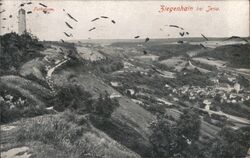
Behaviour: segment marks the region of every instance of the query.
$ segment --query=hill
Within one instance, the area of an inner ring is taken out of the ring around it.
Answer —
[[[51,41],[39,41],[33,35],[27,34],[20,36],[13,33],[0,36],[4,41],[1,47],[0,59],[5,63],[1,63],[0,83],[1,133],[1,157],[17,155],[24,157],[62,157],[111,158],[115,157],[130,158],[161,158],[165,157],[192,158],[196,157],[213,158],[223,158],[244,157],[249,147],[249,109],[249,83],[248,76],[249,44],[235,43],[231,44],[221,41],[212,42],[212,47],[206,41],[199,39],[186,39],[190,42],[168,41],[164,39],[153,39],[146,43],[141,40],[127,40],[83,43],[79,41],[75,43]]]

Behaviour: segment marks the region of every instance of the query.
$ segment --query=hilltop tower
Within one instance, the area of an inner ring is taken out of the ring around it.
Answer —
[[[25,10],[21,8],[18,12],[18,34],[21,35],[25,33],[26,31],[26,14]]]

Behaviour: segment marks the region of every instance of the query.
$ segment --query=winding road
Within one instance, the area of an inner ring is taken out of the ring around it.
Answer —
[[[206,109],[198,108],[200,110],[207,112],[211,114],[216,114],[222,116],[226,116],[229,120],[233,120],[232,121],[241,123],[250,125],[250,120],[248,120],[244,118],[239,117],[227,114],[221,111],[214,111]]]
[[[47,78],[48,76],[50,78],[55,70],[55,69],[59,67],[68,61],[69,60],[65,60],[61,62],[56,65],[48,70],[47,74]]]

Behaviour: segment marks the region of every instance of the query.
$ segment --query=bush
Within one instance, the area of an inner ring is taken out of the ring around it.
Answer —
[[[124,66],[122,62],[120,61],[110,61],[110,63],[108,62],[109,60],[106,62],[104,63],[106,64],[103,64],[97,65],[97,69],[104,73],[108,73],[116,71],[122,69]]]
[[[101,94],[97,100],[93,100],[91,94],[78,86],[74,85],[70,85],[60,88],[54,99],[50,103],[54,105],[55,110],[59,111],[63,111],[67,109],[71,109],[77,111],[77,113],[82,114],[90,113],[95,114],[102,117],[110,117],[113,112],[119,105],[118,101],[110,98],[108,93],[106,92],[104,96],[102,95]]]
[[[108,118],[110,117],[113,112],[119,105],[118,101],[117,100],[113,100],[109,97],[108,93],[105,93],[104,98],[101,94],[99,97],[97,101],[94,105],[92,110],[94,114]]]
[[[0,122],[3,123],[7,123],[13,121],[15,121],[21,118],[31,117],[40,116],[38,115],[48,114],[49,112],[43,107],[25,106],[21,108],[13,108],[11,109],[9,105],[5,103],[1,102],[0,103],[0,114],[1,114],[0,118]]]
[[[60,88],[57,93],[53,100],[51,102],[54,106],[55,110],[59,111],[63,111],[68,108],[78,110],[79,112],[90,111],[92,104],[92,98],[91,94],[87,92],[83,89],[76,85],[69,85]]]

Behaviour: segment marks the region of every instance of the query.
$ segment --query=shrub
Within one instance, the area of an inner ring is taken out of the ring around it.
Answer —
[[[101,94],[98,99],[95,103],[92,110],[94,114],[108,118],[109,118],[115,109],[115,108],[119,106],[119,104],[117,100],[113,100],[109,97],[108,93],[105,93],[104,98]]]
[[[122,62],[120,61],[111,61],[110,63],[108,62],[109,60],[106,62],[104,63],[106,64],[100,64],[96,65],[98,70],[99,70],[104,73],[108,73],[116,71],[122,69],[124,66]]]
[[[1,102],[0,105],[0,122],[3,123],[7,123],[12,121],[16,121],[18,119],[28,117],[32,117],[41,115],[50,113],[43,107],[26,106],[21,108],[16,107],[14,108],[10,108],[10,107],[7,103]]]
[[[59,111],[63,111],[68,108],[78,110],[79,112],[90,111],[92,104],[92,98],[91,94],[87,92],[83,89],[75,85],[70,85],[62,87],[58,90],[58,91],[56,95],[52,101],[52,103],[54,106],[55,110]]]
[[[82,114],[90,113],[98,115],[102,117],[110,117],[113,112],[119,105],[118,101],[110,98],[108,93],[106,92],[104,96],[102,95],[101,94],[97,100],[93,100],[91,94],[78,86],[74,85],[70,85],[60,88],[54,99],[51,101],[54,106],[55,110],[59,111],[63,111],[67,109],[71,109],[77,111],[77,113]]]

